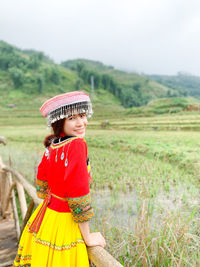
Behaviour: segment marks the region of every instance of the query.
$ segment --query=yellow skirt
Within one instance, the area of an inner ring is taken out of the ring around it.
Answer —
[[[60,267],[58,266],[67,267],[89,267],[89,263],[87,251],[86,246],[83,239],[77,223],[73,221],[71,213],[63,213],[52,210],[47,208],[41,225],[39,231],[36,235],[29,232],[29,226],[32,222],[36,216],[39,209],[42,204],[42,202],[32,215],[24,230],[19,243],[18,252],[13,265],[15,267]]]

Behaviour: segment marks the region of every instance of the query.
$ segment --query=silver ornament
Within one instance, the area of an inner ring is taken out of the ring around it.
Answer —
[[[45,155],[48,159],[49,155],[49,151],[50,150],[46,149],[45,154]]]
[[[65,164],[65,168],[68,164],[68,161],[66,157]]]

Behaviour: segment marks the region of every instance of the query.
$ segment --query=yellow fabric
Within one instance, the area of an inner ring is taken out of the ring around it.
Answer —
[[[58,267],[62,266],[69,267],[89,267],[89,263],[86,246],[84,242],[79,229],[78,224],[73,221],[71,213],[65,213],[57,212],[48,208],[47,209],[38,233],[36,236],[28,231],[29,230],[28,226],[32,223],[42,203],[41,203],[35,211],[31,217],[23,232],[21,239],[19,244],[18,253],[15,259],[13,266],[26,267]]]

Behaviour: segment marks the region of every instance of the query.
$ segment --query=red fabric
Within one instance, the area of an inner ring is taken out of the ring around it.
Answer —
[[[87,167],[87,149],[86,142],[82,139],[80,138],[73,141],[72,140],[73,147],[70,151],[69,156],[69,163],[68,168],[66,168],[64,179],[66,180],[67,184],[66,193],[67,197],[74,198],[74,197],[78,197],[86,195],[89,193],[89,175]]]
[[[49,202],[50,202],[51,196],[50,197],[50,192],[48,192],[48,194],[44,201],[43,202],[43,203],[37,215],[30,226],[29,229],[30,232],[38,233],[40,226],[42,222],[43,218],[45,214],[45,212]]]
[[[51,192],[56,195],[62,198],[71,197],[71,198],[83,196],[89,193],[89,180],[90,176],[87,169],[87,146],[85,140],[82,138],[70,138],[60,143],[54,145],[52,144],[49,148],[49,153],[45,152],[41,162],[38,167],[37,179],[44,181],[48,181],[48,186]],[[61,212],[70,212],[70,210],[67,202],[65,202],[52,196],[50,203],[48,206],[48,208]],[[68,163],[66,167],[65,164],[66,156]],[[64,158],[62,161],[61,156],[64,152]],[[56,160],[56,153],[57,155],[57,163]]]

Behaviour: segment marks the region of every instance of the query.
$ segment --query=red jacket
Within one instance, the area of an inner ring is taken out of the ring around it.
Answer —
[[[53,143],[46,149],[41,162],[38,167],[37,180],[37,193],[40,198],[45,198],[47,193],[47,189],[49,189],[51,193],[51,200],[47,208],[49,208],[59,212],[72,212],[73,218],[76,222],[82,222],[90,220],[94,216],[91,204],[89,182],[91,178],[88,170],[87,161],[87,145],[85,139],[76,137],[72,137],[68,138],[61,138],[65,140],[55,143]]]

